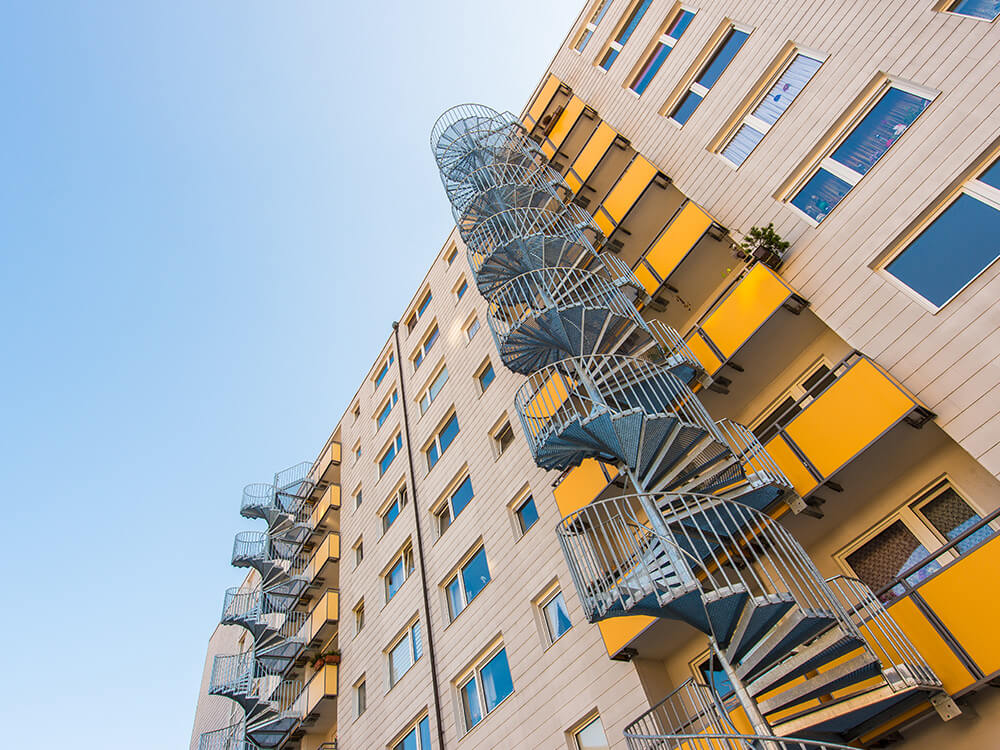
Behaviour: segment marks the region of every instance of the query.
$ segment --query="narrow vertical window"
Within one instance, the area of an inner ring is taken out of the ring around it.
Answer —
[[[629,86],[631,90],[640,95],[644,93],[649,84],[660,69],[670,53],[694,18],[695,10],[681,9],[673,20],[662,34]]]
[[[530,529],[538,519],[538,515],[533,498],[530,494],[517,506],[515,513],[522,536],[529,529]]]
[[[710,58],[671,113],[670,118],[679,124],[684,125],[735,57],[751,33],[733,26],[726,34]]]
[[[606,13],[611,1],[612,0],[597,0],[593,13],[583,29],[578,36],[572,48],[578,52],[582,52]]]
[[[618,31],[606,49],[598,64],[601,69],[608,70],[614,62],[648,9],[653,0],[636,0],[632,5],[630,11],[624,21],[620,23]]]
[[[572,624],[569,618],[568,612],[562,592],[557,592],[541,605],[543,615],[550,642],[554,642],[569,630]]]

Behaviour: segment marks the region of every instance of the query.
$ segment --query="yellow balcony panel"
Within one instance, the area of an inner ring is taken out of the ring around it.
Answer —
[[[636,156],[620,177],[603,202],[602,207],[615,226],[622,221],[658,173],[658,169],[641,155]]]
[[[617,476],[619,470],[612,464],[606,464],[595,459],[584,459],[581,465],[569,471],[555,488],[553,492],[561,515],[565,516],[570,514],[593,501],[607,486],[609,482]]]
[[[724,363],[706,339],[705,335],[699,330],[695,330],[685,341],[687,346],[706,372],[711,375],[717,372]],[[649,293],[651,294],[656,291],[657,283]],[[652,280],[652,275],[647,273]]]
[[[538,122],[544,113],[552,99],[562,84],[558,78],[550,74],[535,100],[529,108],[522,122],[526,129],[530,131]]]
[[[711,356],[701,362],[711,376],[726,362],[791,298],[796,296],[793,290],[769,267],[758,263],[750,268],[734,287],[729,290],[696,330],[702,345],[711,350]],[[709,368],[708,364],[715,364],[715,368]]]
[[[341,443],[332,440],[325,448],[313,467],[309,477],[315,487],[314,494],[323,491],[329,484],[339,482],[340,476],[341,454]]]
[[[618,655],[637,637],[648,627],[657,622],[657,618],[643,615],[617,617],[600,621],[598,625],[609,656],[614,657]]]
[[[921,585],[918,591],[937,617],[985,675],[991,675],[1000,669],[1000,640],[997,636],[997,624],[1000,620],[1000,598],[995,595],[997,579],[1000,575],[1000,535],[995,537],[955,561]]]
[[[305,688],[306,698],[305,713],[307,717],[311,717],[322,709],[324,701],[337,698],[337,684],[338,664],[326,664],[312,676]]]
[[[659,287],[674,272],[712,225],[715,220],[692,201],[688,201],[673,220],[663,229],[634,269],[638,276],[641,269],[652,272],[651,278],[655,279],[656,287],[651,291],[647,287],[647,292],[653,294]],[[646,284],[640,276],[640,281]]]
[[[325,574],[329,566],[334,566],[339,562],[340,552],[340,537],[339,533],[332,532],[321,542],[313,552],[305,569],[304,573],[306,581],[311,584],[315,582],[318,576]]]
[[[588,140],[582,151],[570,167],[569,172],[566,176],[567,184],[577,194],[619,135],[616,131],[602,121]]]
[[[305,631],[305,642],[311,645],[317,641],[324,641],[332,635],[337,626],[339,607],[339,592],[335,590],[328,590],[319,600],[309,614],[303,627]]]
[[[310,516],[310,528],[315,532],[327,531],[338,526],[335,522],[341,505],[341,489],[339,484],[331,484],[324,493],[313,509]]]
[[[972,684],[976,680],[950,647],[911,599],[907,597],[896,601],[886,609],[941,681],[946,691],[953,694]]]
[[[838,378],[786,426],[783,432],[794,444],[812,467],[818,481],[825,481],[885,433],[916,409],[923,408],[917,399],[906,391],[871,360],[861,355],[855,355],[853,361],[849,360],[834,370]]]
[[[560,115],[546,138],[541,145],[542,150],[546,157],[550,159],[554,157],[558,150],[584,110],[586,106],[582,99],[573,95]]]

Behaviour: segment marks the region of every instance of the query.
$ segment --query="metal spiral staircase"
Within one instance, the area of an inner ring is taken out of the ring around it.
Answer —
[[[309,535],[307,502],[314,486],[308,476],[312,464],[302,463],[277,473],[271,484],[252,484],[244,488],[240,512],[244,517],[265,520],[268,530],[239,532],[234,541],[232,564],[237,567],[251,567],[259,574],[260,582],[252,590],[236,586],[226,591],[220,624],[242,626],[253,637],[253,648],[239,653],[214,657],[209,693],[230,698],[242,707],[245,719],[237,724],[200,735],[199,750],[255,750],[277,746],[302,719],[303,682],[282,677],[307,644],[303,629],[308,615],[291,609],[307,583],[304,573],[309,558],[302,548]]]
[[[727,420],[713,421],[694,392],[709,380],[676,331],[644,320],[634,305],[644,291],[619,258],[596,251],[604,239],[589,214],[569,202],[572,192],[512,115],[477,105],[461,105],[445,112],[432,128],[431,145],[478,288],[489,301],[488,323],[504,365],[527,376],[514,401],[535,462],[545,469],[567,470],[589,457],[618,463],[634,488],[630,494],[597,500],[564,518],[556,531],[589,622],[636,613],[684,621],[706,635],[752,731],[739,733],[716,692],[690,683],[635,722],[625,733],[631,748],[775,748],[805,750],[840,747],[828,741],[850,739],[889,707],[903,710],[937,692],[941,684],[868,588],[855,580],[824,579],[792,535],[763,510],[793,492],[789,481],[747,427]],[[813,739],[780,737],[794,732]]]

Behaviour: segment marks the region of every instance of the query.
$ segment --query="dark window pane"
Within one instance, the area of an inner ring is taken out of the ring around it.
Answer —
[[[505,698],[513,691],[513,686],[505,650],[501,650],[482,668],[481,675],[483,686],[484,699],[487,712],[491,711]]]
[[[786,425],[802,410],[798,408],[792,408],[796,399],[790,396],[785,399],[768,414],[753,431],[761,443],[766,443]]]
[[[653,0],[641,0],[626,22],[624,26],[616,38],[619,43],[624,45],[628,40]]]
[[[440,436],[441,451],[444,452],[459,432],[459,427],[456,416],[453,415],[444,426],[441,431]]]
[[[1000,212],[964,193],[908,247],[886,267],[886,271],[937,306],[943,305],[1000,255]]]
[[[734,693],[732,684],[725,672],[714,657],[699,666],[699,670],[705,679],[706,684],[713,688],[720,699],[724,700]]]
[[[613,49],[609,48],[600,63],[600,67],[606,70],[609,69],[616,58],[618,54],[618,50]]]
[[[832,159],[863,175],[867,173],[878,160],[916,119],[930,103],[928,99],[891,87],[874,107],[858,124],[847,138],[831,155]]]
[[[467,601],[471,602],[490,580],[490,576],[486,556],[485,549],[481,548],[462,569],[461,573],[465,587]]]
[[[695,13],[687,10],[683,10],[671,25],[667,31],[667,35],[676,40],[679,40],[693,19]]]
[[[702,100],[701,96],[689,91],[683,98],[671,116],[676,121],[681,124],[685,124]]]
[[[672,48],[660,43],[659,43],[648,58],[644,66],[633,80],[631,86],[632,90],[641,95],[655,76],[666,59]]]
[[[983,520],[950,486],[935,498],[921,507],[920,512],[941,534],[950,541],[955,539]],[[993,535],[995,531],[987,525],[956,544],[956,549],[963,554],[968,552]]]
[[[466,477],[456,490],[452,496],[452,509],[456,518],[472,499],[474,495],[470,477]]]
[[[733,29],[696,81],[710,90],[740,49],[748,37],[748,33]]]
[[[429,725],[429,719],[426,717],[420,721],[418,726],[421,746],[421,750],[431,750],[430,732]]]
[[[856,551],[847,556],[846,560],[857,576],[873,590],[877,592],[890,584],[902,573],[928,556],[928,552],[912,533],[901,521],[896,521]],[[930,562],[906,580],[911,584],[918,583],[940,567],[935,560]],[[888,600],[901,593],[901,587],[896,587],[881,598]]]
[[[979,180],[993,187],[1000,189],[1000,159],[997,159],[984,173],[978,177]]]
[[[526,532],[538,519],[538,514],[532,497],[529,496],[527,500],[520,506],[517,512],[518,518],[522,533]]]
[[[823,169],[819,169],[815,175],[808,181],[790,202],[817,222],[821,222],[851,189],[852,185]]]

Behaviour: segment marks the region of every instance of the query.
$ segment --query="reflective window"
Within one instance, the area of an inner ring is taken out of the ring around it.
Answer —
[[[682,9],[664,32],[629,86],[635,92],[641,95],[646,89],[667,58],[670,53],[694,18],[694,11]]]
[[[733,27],[726,35],[710,59],[691,85],[688,91],[682,98],[670,116],[673,120],[682,125],[686,123],[695,110],[734,58],[749,36],[749,32],[743,31]]]
[[[577,40],[573,47],[577,52],[582,52],[588,42],[610,6],[610,0],[598,0],[593,13]]]
[[[398,400],[398,392],[394,389],[388,401],[383,406],[376,418],[378,428],[380,428],[389,416],[392,408]]]
[[[570,629],[571,625],[568,612],[562,592],[560,590],[542,606],[545,621],[550,639],[553,642]]]
[[[514,691],[505,649],[502,649],[480,667],[477,667],[472,676],[460,686],[459,691],[461,696],[467,732]]]
[[[948,7],[949,12],[992,21],[1000,15],[1000,0],[959,0]]]
[[[401,450],[402,444],[401,433],[397,433],[395,437],[390,443],[388,447],[379,459],[379,463],[380,476],[382,476],[391,464],[397,454]]]
[[[574,736],[578,750],[608,750],[609,744],[600,717],[596,717],[577,732]]]
[[[522,535],[538,520],[538,515],[533,498],[530,494],[516,509],[516,514]]]
[[[413,624],[395,645],[391,647],[388,654],[390,687],[394,686],[409,669],[422,656],[422,644],[419,621]]]
[[[478,594],[490,580],[490,573],[488,567],[485,550],[482,546],[460,569],[453,578],[449,580],[445,587],[447,595],[450,619],[454,619]]]
[[[445,423],[434,438],[431,444],[426,450],[428,469],[432,468],[457,435],[459,431],[457,416],[453,414]]]
[[[422,415],[438,395],[448,378],[448,371],[445,366],[435,378],[421,397],[419,403]]]
[[[652,0],[638,0],[633,6],[631,12],[625,20],[615,38],[610,43],[599,63],[600,67],[605,70],[609,69],[629,39],[651,4]]]

